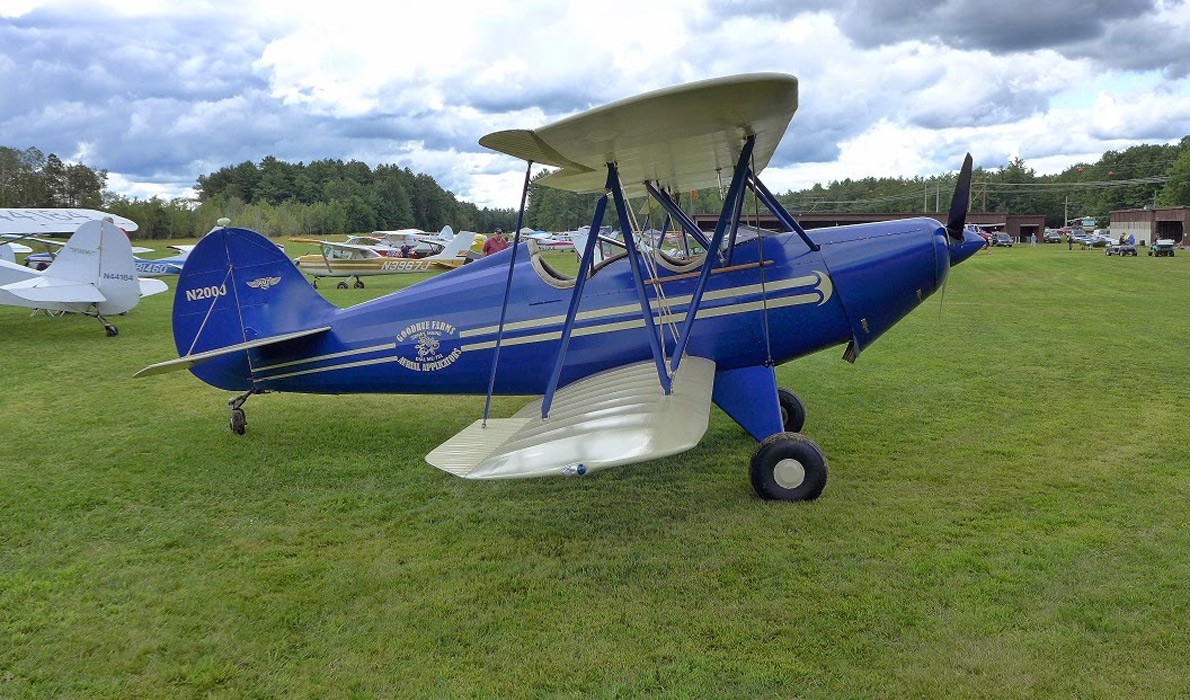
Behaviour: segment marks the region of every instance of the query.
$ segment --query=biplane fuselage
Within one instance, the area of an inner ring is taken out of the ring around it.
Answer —
[[[341,310],[329,306],[296,273],[274,262],[276,282],[251,284],[260,277],[248,263],[225,284],[194,276],[183,278],[175,300],[175,318],[205,319],[213,297],[233,294],[252,311],[248,318],[293,320],[289,325],[270,323],[269,333],[283,333],[317,324],[331,326],[325,333],[210,361],[192,368],[201,379],[224,389],[318,393],[485,393],[491,371],[511,249],[378,299]],[[811,233],[822,251],[810,251],[795,234],[763,235],[764,264],[759,266],[756,240],[737,244],[732,262],[711,275],[687,353],[713,360],[719,370],[785,362],[821,349],[854,341],[860,350],[940,287],[953,258],[942,225],[928,218],[833,228]],[[543,394],[556,355],[573,280],[553,274],[530,243],[519,246],[494,392],[504,394]],[[627,258],[623,256],[606,262],[588,279],[563,369],[562,383],[652,357]],[[683,321],[702,262],[684,265],[667,262],[657,266],[658,276],[647,281],[658,325]],[[236,322],[232,339],[211,334],[222,312],[217,304],[201,346],[177,348],[184,355],[244,340]],[[237,247],[259,250],[252,232],[228,229],[214,233],[224,238],[234,266]],[[769,328],[767,344],[763,324],[766,313]],[[668,334],[667,351],[673,350],[673,334]]]

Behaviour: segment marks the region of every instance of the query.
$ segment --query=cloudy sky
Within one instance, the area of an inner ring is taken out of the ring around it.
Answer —
[[[956,169],[968,149],[984,167],[1001,167],[1015,155],[1042,174],[1139,143],[1170,143],[1190,133],[1190,7],[1181,0],[681,0],[451,0],[436,2],[121,0],[115,2],[0,0],[0,146],[38,149],[109,171],[111,190],[134,197],[190,195],[199,174],[268,155],[295,162],[327,158],[398,164],[432,175],[445,187],[479,206],[516,207],[524,164],[477,146],[478,137],[496,129],[536,127],[592,106],[682,82],[752,71],[790,72],[800,78],[800,108],[764,179],[780,192],[847,177],[927,175]]]

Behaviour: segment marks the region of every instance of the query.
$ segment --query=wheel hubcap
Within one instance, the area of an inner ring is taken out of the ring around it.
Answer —
[[[790,489],[800,486],[805,481],[805,469],[801,462],[795,459],[787,458],[778,462],[775,466],[773,472],[776,483],[783,488]]]

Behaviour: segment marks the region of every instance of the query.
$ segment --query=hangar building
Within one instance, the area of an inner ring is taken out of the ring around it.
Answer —
[[[1150,243],[1156,239],[1171,239],[1180,244],[1186,242],[1184,238],[1190,230],[1190,207],[1186,206],[1173,207],[1114,210],[1109,213],[1111,235],[1115,237],[1133,235],[1138,242]]]

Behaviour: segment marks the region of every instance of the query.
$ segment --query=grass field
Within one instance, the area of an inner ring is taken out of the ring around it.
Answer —
[[[800,504],[761,502],[751,492],[746,467],[756,443],[716,408],[703,444],[680,456],[581,478],[488,483],[458,480],[423,463],[424,454],[481,414],[483,397],[258,396],[248,403],[248,434],[237,438],[227,429],[226,395],[183,373],[132,381],[134,370],[174,355],[169,320],[172,292],[147,299],[119,323],[120,336],[109,340],[91,318],[32,318],[22,309],[0,308],[0,344],[5,368],[0,413],[0,697],[356,697],[972,697],[1169,698],[1190,696],[1190,526],[1190,257],[1119,259],[1053,245],[982,253],[953,271],[941,313],[935,296],[849,366],[839,348],[780,367],[778,376],[808,404],[807,428],[830,458],[831,479],[819,501]],[[342,306],[408,282],[391,276],[357,290],[322,292]],[[497,399],[495,413],[508,416],[524,401]]]

